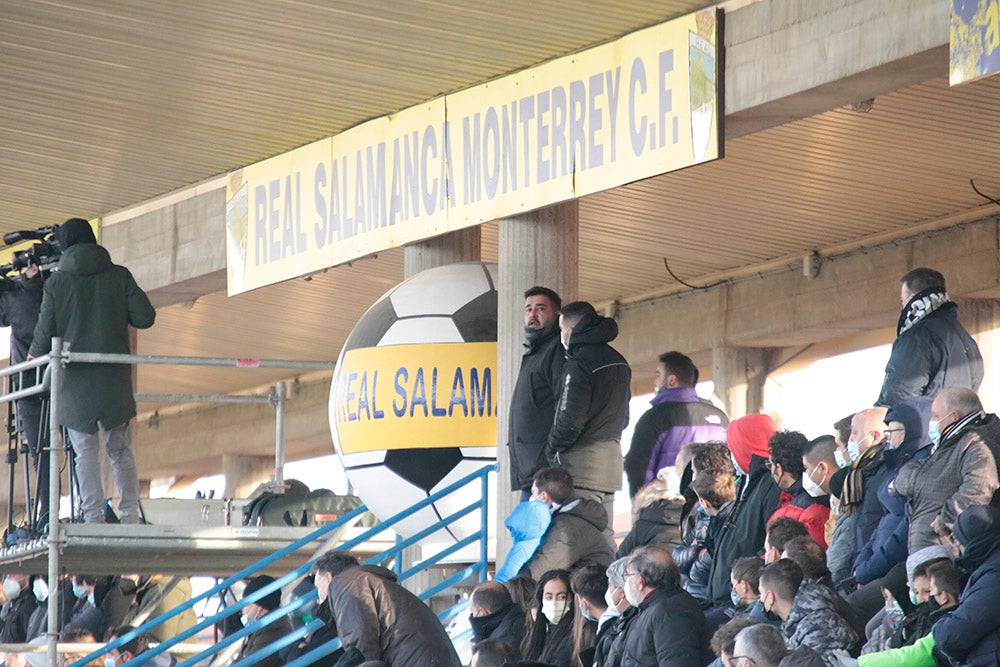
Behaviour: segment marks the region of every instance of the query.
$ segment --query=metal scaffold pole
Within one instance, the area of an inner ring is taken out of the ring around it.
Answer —
[[[276,416],[275,437],[275,466],[274,483],[276,492],[282,492],[284,488],[285,436],[284,432],[285,426],[285,405],[287,398],[286,381],[280,381],[275,384],[274,397],[274,404]]]
[[[61,380],[62,342],[60,338],[53,338],[49,363],[50,380],[49,457],[49,472],[48,561],[48,575],[49,595],[47,601],[47,625],[48,665],[57,665],[57,644],[59,633],[58,605],[59,601],[59,559],[60,531],[59,512],[60,490],[59,452],[62,448],[58,414]]]

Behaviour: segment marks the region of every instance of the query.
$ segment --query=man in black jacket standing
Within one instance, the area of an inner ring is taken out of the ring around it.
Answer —
[[[534,473],[548,465],[545,450],[562,384],[565,355],[559,339],[559,320],[561,300],[557,293],[547,287],[535,286],[525,292],[525,351],[511,401],[508,440],[511,470],[511,491],[521,491],[521,501],[529,500]]]
[[[958,320],[957,307],[948,296],[943,275],[938,271],[927,268],[915,268],[901,278],[901,312],[897,326],[897,333],[885,371],[885,379],[875,406],[891,407],[910,397],[926,395],[935,396],[942,388],[963,387],[977,391],[983,379],[983,361],[978,346]]]
[[[613,319],[599,316],[590,303],[579,301],[564,306],[559,319],[562,343],[566,350],[566,364],[561,393],[553,425],[548,438],[547,452],[550,465],[567,468],[574,480],[576,496],[594,498],[604,505],[610,521],[612,516],[613,493],[622,487],[623,461],[620,443],[621,432],[628,423],[631,371],[626,359],[608,344],[618,335],[618,326]]]

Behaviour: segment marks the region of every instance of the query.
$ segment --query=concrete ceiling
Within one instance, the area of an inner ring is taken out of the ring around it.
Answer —
[[[100,216],[210,178],[352,126],[364,120],[561,55],[710,4],[699,0],[614,3],[514,0],[495,6],[452,0],[382,3],[282,0],[236,4],[218,1],[142,2],[11,2],[0,16],[0,192],[0,232],[58,222],[71,215]],[[842,108],[727,142],[725,159],[589,197],[581,201],[580,296],[595,301],[629,298],[676,285],[663,268],[665,257],[677,275],[692,282],[880,234],[902,232],[909,226],[975,209],[984,203],[968,186],[969,177],[986,190],[1000,194],[1000,77],[950,89],[941,62],[941,77],[877,98],[868,114]],[[139,337],[140,353],[281,358],[335,359],[347,332],[367,306],[402,277],[402,251],[394,250],[303,280],[295,280],[236,297],[210,293],[192,303],[162,309],[156,326]],[[281,374],[141,368],[140,391],[231,391],[262,384]],[[496,226],[484,225],[483,257],[496,259]]]

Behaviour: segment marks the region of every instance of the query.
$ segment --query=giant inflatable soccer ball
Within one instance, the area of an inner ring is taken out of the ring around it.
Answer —
[[[336,366],[329,403],[329,417],[334,443],[354,491],[380,520],[386,520],[455,481],[496,461],[496,418],[497,300],[495,264],[463,263],[429,269],[406,280],[386,293],[363,315],[347,339]],[[411,536],[481,498],[480,484],[476,484],[409,515],[394,527],[403,537]],[[431,542],[455,541],[480,528],[479,512],[475,512],[430,537]]]

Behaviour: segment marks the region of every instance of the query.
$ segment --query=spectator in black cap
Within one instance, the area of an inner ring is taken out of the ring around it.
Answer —
[[[269,624],[257,630],[246,637],[236,660],[241,660],[285,636],[294,630],[288,616],[282,616]],[[281,588],[276,589],[243,608],[241,620],[245,626],[265,616],[281,606]],[[248,581],[243,594],[244,599],[257,592],[276,580],[268,575],[261,575]],[[254,664],[260,667],[280,667],[283,663],[277,652],[258,660]]]

